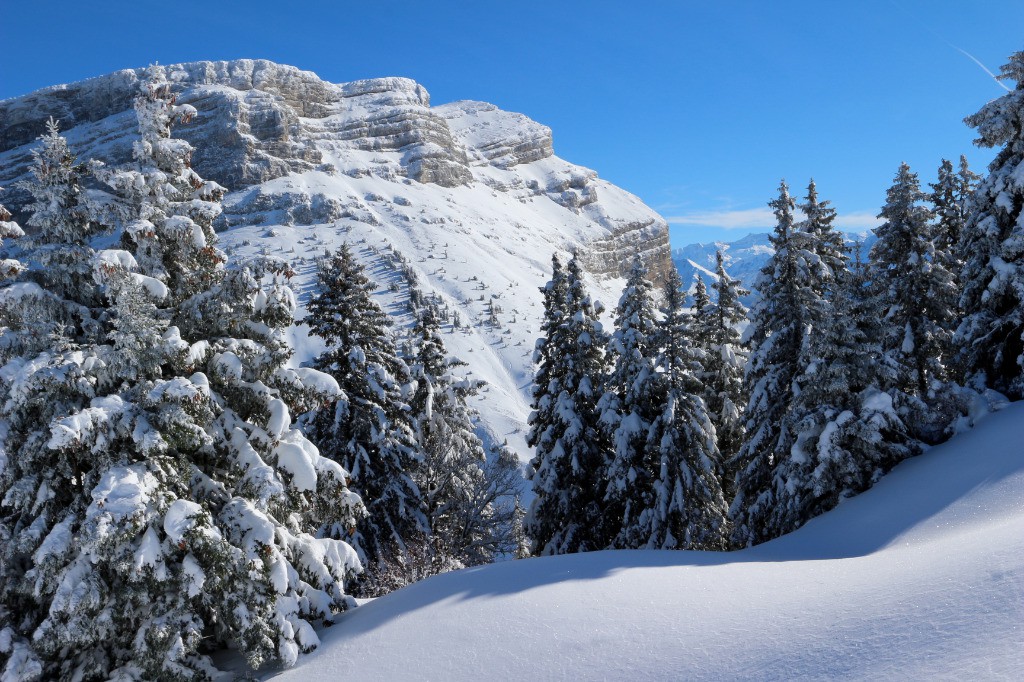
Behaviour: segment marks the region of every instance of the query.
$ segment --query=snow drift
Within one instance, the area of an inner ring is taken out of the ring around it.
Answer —
[[[798,679],[802,678],[949,679],[1012,678],[1024,665],[1024,406],[1019,403],[985,419],[980,427],[899,466],[875,487],[791,534],[755,548],[728,553],[611,551],[509,562],[437,576],[367,604],[346,615],[323,635],[323,647],[290,670],[267,674],[274,681],[366,679],[411,680],[548,679]]]

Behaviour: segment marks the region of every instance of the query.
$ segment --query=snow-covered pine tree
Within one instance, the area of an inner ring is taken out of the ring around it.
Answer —
[[[819,260],[811,265],[815,291],[819,298],[830,300],[835,296],[848,269],[848,260],[847,251],[842,236],[834,226],[836,211],[831,206],[829,201],[820,201],[815,183],[812,178],[809,184],[806,201],[798,206],[806,217],[797,225],[798,229],[811,237],[810,247]],[[812,326],[820,322],[814,319]]]
[[[647,438],[650,428],[661,409],[663,396],[657,394],[655,378],[658,349],[656,310],[652,294],[653,286],[647,278],[647,270],[638,253],[634,259],[626,284],[615,312],[615,330],[611,335],[608,355],[614,362],[598,407],[605,437],[612,447],[607,473],[607,487],[604,493],[605,523],[613,548],[638,548],[646,545],[649,538],[641,525],[641,514],[652,505],[651,494],[653,481],[658,472],[648,456]]]
[[[605,488],[604,475],[609,447],[602,436],[597,408],[607,367],[605,352],[607,338],[598,318],[599,314],[586,291],[578,258],[574,256],[566,267],[564,307],[560,316],[564,320],[556,333],[548,336],[543,350],[558,368],[549,385],[549,404],[536,410],[546,420],[533,419],[530,437],[535,446],[532,481],[536,496],[530,507],[526,524],[535,555],[548,555],[600,549],[608,546],[610,539],[601,527],[601,505]]]
[[[859,258],[854,272],[836,272],[837,280],[831,289],[825,315],[813,330],[806,347],[807,365],[795,380],[796,390],[792,406],[793,443],[781,477],[786,485],[785,504],[778,504],[773,511],[772,525],[783,533],[795,529],[811,518],[834,507],[840,499],[863,491],[894,465],[919,450],[893,406],[892,397],[878,388],[883,370],[878,363],[880,352],[878,325],[872,305],[877,301],[870,294],[866,268],[860,265]]]
[[[526,438],[528,446],[535,449],[535,455],[530,462],[530,478],[538,501],[534,503],[526,519],[526,534],[531,538],[535,537],[552,538],[557,531],[561,520],[557,512],[564,500],[560,487],[562,483],[556,477],[562,473],[562,467],[556,468],[551,461],[560,431],[557,410],[565,366],[561,354],[564,350],[564,336],[567,317],[566,310],[568,289],[565,270],[557,255],[552,255],[552,277],[541,289],[544,313],[541,325],[541,335],[536,342],[532,360],[536,366],[532,389],[532,411],[528,419],[529,429]]]
[[[693,319],[685,310],[685,295],[678,272],[674,269],[669,274],[665,287],[663,318],[659,325],[658,339],[661,350],[657,365],[662,371],[650,375],[648,392],[657,412],[647,433],[645,458],[651,471],[649,493],[638,499],[648,505],[640,512],[637,535],[644,541],[641,547],[667,549],[722,550],[726,548],[728,536],[727,508],[717,468],[721,458],[717,446],[714,426],[701,397],[702,388],[698,377],[705,373],[701,362],[702,354],[691,341]]]
[[[0,661],[6,677],[60,679],[192,679],[213,673],[206,651],[231,643],[255,666],[272,657],[288,663],[318,643],[310,622],[352,605],[343,585],[360,566],[354,551],[342,541],[314,538],[304,530],[322,515],[353,520],[361,504],[345,487],[346,471],[324,457],[291,424],[291,415],[340,392],[334,380],[314,370],[288,370],[284,329],[295,310],[284,265],[263,259],[227,268],[209,233],[206,257],[193,262],[190,249],[162,249],[158,268],[151,249],[100,251],[93,257],[93,279],[110,306],[99,318],[98,341],[75,337],[62,347],[24,354],[0,367],[4,464],[0,478],[2,555]],[[163,206],[166,212],[145,238],[156,241],[167,230],[169,246],[192,215],[212,219],[220,210],[217,194],[190,172],[189,189],[177,186],[155,167],[138,165],[126,171],[132,188],[151,187],[149,198],[135,207]],[[143,138],[159,156],[182,155],[174,165],[187,166],[188,146],[170,137],[170,95],[160,107],[137,106]],[[54,295],[33,282],[22,281],[0,290],[3,300]],[[140,99],[164,92],[162,68],[151,68]],[[116,186],[128,187],[127,179],[114,171],[103,174]],[[184,281],[206,281],[205,288],[188,296]],[[152,266],[147,275],[138,258]]]
[[[4,239],[16,239],[24,236],[24,232],[18,223],[12,220],[12,214],[0,203],[0,245],[2,245]],[[0,259],[0,281],[12,278],[19,274],[24,269],[24,265],[15,259]],[[0,193],[4,189],[0,186]]]
[[[90,217],[96,206],[90,206],[82,187],[84,166],[77,163],[59,129],[57,122],[51,118],[47,123],[47,133],[39,138],[40,144],[33,152],[30,180],[18,184],[30,196],[28,224],[33,234],[23,242],[24,260],[35,265],[20,278],[24,283],[39,286],[31,296],[8,297],[2,307],[8,327],[2,352],[8,357],[22,353],[37,352],[50,347],[65,348],[73,339],[97,341],[99,330],[94,309],[101,299],[92,275],[94,250],[87,243],[100,229]],[[21,273],[24,265],[12,267],[13,274]]]
[[[511,484],[510,473],[517,471],[517,466],[499,452],[488,464],[484,444],[474,431],[473,414],[466,401],[482,386],[481,382],[454,376],[452,370],[466,363],[448,357],[435,314],[428,308],[422,312],[413,331],[416,349],[411,368],[416,385],[411,404],[422,461],[415,472],[415,480],[422,492],[430,533],[429,566],[419,566],[420,577],[452,569],[492,562],[499,554],[513,547],[518,530],[512,524],[518,493]]]
[[[814,249],[817,239],[796,227],[793,212],[796,205],[783,181],[777,198],[768,204],[774,209],[777,222],[771,242],[775,252],[762,269],[755,286],[761,297],[752,309],[752,319],[746,335],[752,347],[745,374],[744,385],[749,398],[745,413],[746,438],[730,465],[736,473],[735,494],[730,510],[733,522],[732,543],[738,547],[757,544],[779,535],[779,530],[771,525],[772,510],[780,502],[777,497],[784,484],[779,478],[783,461],[790,454],[791,432],[789,421],[795,379],[804,369],[801,365],[810,321],[820,317],[818,285],[814,272],[821,262]]]
[[[699,317],[711,301],[707,288],[702,276],[698,273],[695,278],[693,298],[693,303],[692,307],[694,316]]]
[[[946,379],[950,339],[950,327],[955,314],[955,287],[952,275],[935,251],[930,225],[931,211],[922,203],[927,197],[920,189],[917,175],[905,163],[900,166],[879,217],[886,221],[874,231],[878,238],[871,251],[872,277],[881,301],[881,313],[885,321],[882,343],[883,361],[895,369],[895,383],[882,389],[894,389],[926,401],[933,381]]]
[[[963,317],[956,331],[955,343],[968,379],[978,389],[987,385],[1015,399],[1024,398],[1024,244],[1024,228],[1021,217],[1024,206],[1024,178],[1020,172],[1024,159],[1024,52],[1016,52],[1001,69],[1000,79],[1017,83],[1013,89],[964,120],[980,135],[974,143],[988,148],[1001,147],[988,168],[989,173],[975,191],[970,207],[970,214],[961,236],[959,254],[964,263],[960,278],[961,288],[960,305]]]
[[[933,208],[933,215],[936,221],[933,227],[933,239],[937,258],[942,256],[945,266],[957,277],[963,264],[959,257],[957,248],[968,217],[967,202],[971,197],[978,182],[978,176],[970,170],[965,156],[960,156],[959,170],[954,171],[952,162],[946,159],[941,162],[936,183],[930,183],[932,191],[928,198]]]
[[[134,107],[139,123],[139,138],[133,145],[134,164],[124,168],[108,169],[94,161],[94,171],[98,177],[116,190],[122,198],[122,247],[135,253],[140,273],[161,280],[168,288],[169,304],[175,305],[208,289],[215,282],[210,279],[224,261],[224,255],[214,246],[216,239],[212,223],[219,213],[219,200],[225,189],[215,182],[201,178],[191,167],[192,147],[184,140],[173,138],[170,131],[173,124],[190,122],[196,115],[196,109],[189,104],[178,104],[164,68],[151,65],[141,83],[140,95],[135,98]]]
[[[719,473],[731,489],[733,472],[728,472],[724,464],[736,454],[744,437],[743,411],[747,398],[744,392],[743,379],[747,355],[747,350],[741,339],[739,325],[747,320],[747,309],[739,299],[750,292],[741,287],[739,281],[729,276],[724,267],[724,258],[721,251],[716,251],[716,278],[712,285],[715,296],[714,300],[707,303],[702,310],[695,310],[695,324],[703,336],[696,339],[697,346],[704,342],[703,372],[701,379],[704,386],[703,395],[708,412],[716,429],[718,447],[722,459],[717,464]]]
[[[312,335],[322,338],[329,348],[314,361],[313,366],[335,378],[343,392],[330,404],[321,406],[301,419],[307,434],[323,455],[340,463],[352,476],[352,488],[360,495],[369,513],[357,523],[353,533],[346,527],[330,526],[320,529],[320,535],[345,539],[358,550],[371,575],[374,562],[400,560],[410,542],[422,542],[429,529],[420,492],[412,478],[419,460],[411,413],[403,392],[411,382],[408,367],[399,356],[392,337],[388,318],[371,296],[376,286],[369,280],[347,244],[317,261],[317,289],[308,302],[306,322]]]
[[[544,317],[541,323],[541,337],[536,341],[533,359],[536,369],[532,386],[533,410],[529,418],[530,429],[527,435],[527,443],[530,447],[538,448],[545,434],[554,421],[555,400],[560,392],[561,371],[564,367],[556,353],[562,344],[559,335],[564,329],[566,318],[567,283],[563,266],[555,253],[552,257],[552,278],[540,289],[543,301]]]

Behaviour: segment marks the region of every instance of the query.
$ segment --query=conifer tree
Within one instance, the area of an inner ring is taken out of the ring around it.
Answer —
[[[699,318],[704,310],[710,304],[711,300],[702,276],[698,273],[696,276],[696,281],[694,285],[693,304],[693,315]]]
[[[549,385],[550,405],[550,423],[534,420],[530,437],[535,446],[532,481],[535,494],[526,522],[534,553],[548,555],[600,549],[607,546],[610,540],[601,526],[602,514],[601,505],[605,488],[604,476],[608,447],[602,436],[597,408],[607,367],[605,354],[606,336],[598,319],[599,314],[586,291],[578,258],[574,257],[566,267],[563,319],[557,333],[548,337],[544,350],[560,368]]]
[[[917,177],[906,164],[901,164],[880,215],[886,221],[873,231],[879,238],[871,250],[872,276],[881,300],[881,313],[885,323],[882,345],[883,361],[895,369],[895,381],[891,388],[922,399],[926,399],[933,381],[946,379],[950,337],[949,328],[955,313],[955,289],[952,275],[937,255],[931,235],[930,212],[922,203],[926,197],[920,189]]]
[[[796,205],[783,181],[778,198],[768,204],[774,209],[777,222],[771,242],[775,252],[763,268],[755,286],[761,297],[753,309],[751,325],[748,331],[751,347],[744,383],[749,398],[746,410],[746,439],[731,464],[736,472],[735,493],[730,512],[734,524],[732,536],[733,544],[739,546],[757,544],[778,535],[779,531],[771,525],[772,510],[779,503],[778,492],[785,487],[780,477],[782,463],[790,451],[791,428],[788,420],[793,399],[793,382],[803,369],[801,364],[810,321],[821,316],[816,310],[820,302],[813,270],[820,264],[812,236],[796,227],[793,212]]]
[[[65,347],[74,338],[84,335],[94,342],[99,329],[94,309],[100,300],[99,290],[93,279],[94,252],[87,242],[99,232],[96,223],[89,218],[96,208],[88,205],[82,186],[84,166],[77,163],[59,129],[57,122],[51,118],[46,124],[47,132],[39,138],[40,144],[33,152],[31,168],[32,179],[19,183],[31,199],[26,209],[29,214],[27,225],[32,228],[32,236],[23,242],[24,260],[37,265],[22,276],[22,281],[40,286],[32,296],[9,298],[4,311],[9,324],[4,352],[14,354],[38,351],[51,346]],[[21,273],[25,266],[13,266],[13,274]]]
[[[739,281],[730,277],[725,269],[723,254],[719,250],[716,254],[716,278],[712,286],[715,296],[714,301],[707,304],[704,309],[695,313],[695,325],[703,331],[705,347],[704,368],[701,378],[704,385],[703,394],[707,409],[716,430],[718,446],[722,459],[718,464],[719,476],[732,478],[732,473],[726,471],[725,462],[736,454],[743,440],[744,430],[742,411],[746,404],[743,381],[747,352],[737,325],[746,321],[748,311],[739,298],[750,293],[741,287]]]
[[[134,241],[138,251],[104,250],[92,256],[92,277],[102,310],[95,335],[76,325],[62,346],[25,352],[0,368],[5,465],[0,490],[6,503],[0,514],[0,636],[5,677],[59,679],[190,679],[213,674],[207,651],[231,643],[255,666],[274,657],[291,664],[299,652],[318,645],[310,623],[352,605],[343,585],[360,567],[354,551],[341,541],[314,538],[304,531],[321,515],[353,520],[361,505],[345,486],[346,471],[323,457],[291,424],[291,413],[338,394],[337,384],[315,370],[285,370],[290,351],[282,334],[294,311],[294,298],[286,285],[287,267],[262,258],[227,270],[209,232],[205,258],[193,262],[190,249],[161,249],[161,268],[141,266],[154,252]],[[143,141],[170,166],[187,168],[188,145],[169,136],[171,102],[161,68],[151,68],[140,99],[155,106],[137,105]],[[147,203],[211,219],[220,211],[217,193],[191,172],[188,193],[153,167],[140,165],[124,172],[136,179],[131,186],[152,188]],[[58,295],[31,281],[26,278],[0,290],[0,299],[30,304]],[[186,216],[165,212],[146,240],[177,231]],[[126,178],[113,171],[104,174],[116,187],[127,187]],[[180,285],[187,279],[208,285],[190,294]],[[161,92],[162,111],[150,96]],[[71,235],[72,247],[85,239]]]
[[[957,249],[963,230],[968,218],[967,203],[973,193],[979,178],[969,169],[966,158],[963,154],[960,158],[959,171],[954,171],[952,162],[944,158],[941,162],[936,183],[929,183],[933,191],[929,196],[936,222],[933,228],[934,245],[937,257],[941,256],[946,267],[956,276],[962,267]]]
[[[641,498],[647,505],[640,515],[638,536],[645,540],[641,547],[663,549],[725,550],[728,537],[727,510],[717,466],[721,458],[716,443],[715,429],[700,394],[701,386],[698,377],[705,373],[700,353],[691,340],[693,318],[684,310],[685,298],[678,273],[673,269],[669,274],[665,289],[664,317],[659,326],[660,354],[657,365],[661,370],[650,377],[648,390],[657,412],[648,430],[646,446],[646,459],[651,481],[650,493]]]
[[[864,491],[887,470],[914,451],[904,424],[893,407],[892,397],[878,388],[881,375],[879,337],[865,270],[858,262],[854,273],[847,268],[845,255],[841,255],[826,268],[827,279],[818,280],[824,299],[818,302],[819,315],[805,343],[800,373],[794,380],[793,397],[786,423],[791,446],[779,465],[774,507],[770,510],[769,525],[776,534],[786,533],[836,505],[840,498]]]
[[[418,320],[413,332],[417,346],[411,369],[417,385],[411,403],[422,460],[414,475],[423,496],[430,537],[430,554],[427,566],[420,566],[421,575],[492,562],[500,553],[511,549],[518,529],[513,526],[518,491],[513,488],[511,474],[519,469],[506,454],[500,453],[488,464],[483,443],[474,431],[473,414],[466,401],[481,387],[482,382],[458,378],[451,372],[466,363],[448,357],[435,315],[427,308]]]
[[[647,456],[649,430],[661,407],[659,395],[654,391],[657,355],[658,328],[652,292],[653,286],[647,278],[647,270],[637,253],[634,259],[625,287],[616,309],[615,330],[611,335],[608,353],[614,364],[605,384],[605,391],[598,405],[603,429],[612,448],[605,494],[605,508],[607,531],[612,537],[612,547],[635,548],[645,545],[647,540],[639,526],[641,514],[651,506],[650,492],[654,478],[657,474]]]
[[[563,266],[556,254],[552,256],[552,278],[540,289],[543,301],[544,315],[541,325],[541,337],[537,339],[532,360],[536,366],[532,389],[532,412],[529,418],[529,430],[526,443],[533,448],[538,448],[544,435],[555,420],[556,399],[561,390],[561,373],[564,367],[556,353],[563,343],[559,335],[565,330],[566,314],[567,285]]]
[[[4,239],[14,239],[25,236],[19,224],[12,220],[12,214],[0,203],[0,245],[2,245]],[[9,279],[16,276],[24,269],[24,265],[15,259],[0,259],[0,280]]]
[[[375,286],[367,277],[346,244],[333,253],[325,256],[317,262],[317,290],[309,301],[306,322],[312,334],[323,339],[329,348],[315,360],[313,366],[335,378],[342,392],[333,403],[315,410],[303,418],[307,433],[323,454],[338,462],[352,476],[352,487],[360,496],[369,514],[358,521],[354,530],[333,526],[320,529],[322,535],[349,540],[365,564],[400,559],[410,541],[419,542],[430,532],[421,495],[412,477],[419,460],[410,408],[402,394],[411,381],[408,368],[398,354],[390,333],[390,321],[371,296]]]
[[[816,185],[812,178],[809,184],[807,198],[799,207],[806,217],[798,225],[798,229],[810,237],[810,247],[818,262],[810,264],[814,291],[819,298],[831,300],[834,296],[847,269],[847,251],[842,236],[834,226],[836,211],[831,206],[829,201],[819,201]],[[814,320],[811,325],[820,321]]]
[[[956,331],[956,343],[961,361],[970,382],[978,388],[988,385],[1014,399],[1024,398],[1024,250],[1024,228],[1020,218],[1024,204],[1024,182],[1019,173],[1024,154],[1024,52],[1016,52],[1001,69],[1000,79],[1017,83],[1014,88],[964,120],[978,132],[977,145],[1000,149],[988,168],[989,172],[974,193],[969,216],[961,237],[959,253],[964,265],[960,278],[962,290],[960,302],[963,317]]]

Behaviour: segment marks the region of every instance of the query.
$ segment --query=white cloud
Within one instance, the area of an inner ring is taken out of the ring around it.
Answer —
[[[669,216],[665,218],[668,223],[676,225],[698,225],[728,230],[741,229],[755,229],[772,230],[776,221],[773,211],[768,208],[758,208],[754,209],[708,211]],[[882,223],[871,210],[841,214],[837,217],[835,224],[840,230],[866,230],[877,226]],[[800,219],[800,212],[796,213],[796,220]]]
[[[870,229],[881,225],[883,221],[877,217],[876,212],[866,211],[856,212],[841,214],[836,218],[835,223],[839,229],[848,230],[857,230]]]
[[[673,216],[666,216],[666,221],[671,224],[684,225],[697,225],[715,227],[726,229],[760,228],[769,229],[776,223],[773,212],[767,208],[759,208],[756,209],[698,212]]]

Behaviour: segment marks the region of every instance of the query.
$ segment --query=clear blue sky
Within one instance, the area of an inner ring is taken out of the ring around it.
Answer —
[[[265,58],[311,70],[334,82],[386,75],[410,76],[426,86],[436,104],[459,99],[485,100],[553,127],[556,153],[631,191],[671,220],[676,245],[713,237],[737,238],[754,228],[770,228],[765,206],[783,176],[799,191],[813,175],[824,198],[832,199],[849,228],[868,225],[901,161],[908,161],[927,183],[942,159],[966,153],[976,171],[989,162],[992,153],[975,148],[961,119],[1003,91],[974,59],[996,72],[1011,52],[1024,49],[1024,4],[1021,0],[971,1],[932,0],[648,2],[418,2],[104,1],[8,2],[0,18],[0,99],[128,67],[204,59]]]

